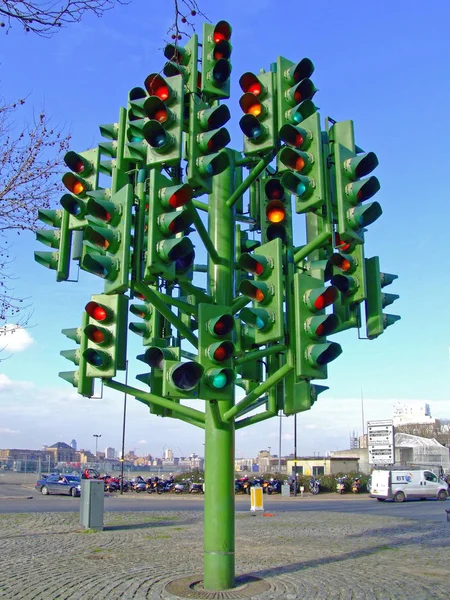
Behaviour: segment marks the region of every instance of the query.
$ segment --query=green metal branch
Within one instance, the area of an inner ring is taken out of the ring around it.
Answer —
[[[198,311],[194,305],[187,303],[183,301],[178,298],[174,297],[159,291],[155,289],[152,289],[152,292],[156,294],[160,299],[168,304],[170,304],[179,308],[184,312],[196,315]]]
[[[133,289],[144,296],[163,316],[165,318],[196,348],[198,348],[198,339],[192,332],[183,322],[180,318],[175,315],[170,309],[158,296],[155,292],[142,283],[134,282],[132,284]]]
[[[194,199],[192,202],[193,206],[198,210],[203,210],[201,211],[207,212],[209,211],[209,207],[207,203],[204,203],[200,201]]]
[[[268,410],[268,411],[247,417],[244,419],[235,422],[235,428],[240,429],[271,418],[277,415],[277,411],[272,411]]]
[[[232,301],[231,310],[232,314],[235,314],[244,307],[251,301],[251,299],[243,295],[236,298]]]
[[[250,186],[259,176],[270,163],[276,155],[278,153],[278,149],[274,149],[268,153],[265,157],[263,157],[251,171],[244,181],[237,188],[226,202],[226,205],[230,208],[234,206],[239,200],[243,194],[247,191]]]
[[[187,209],[193,217],[193,223],[211,259],[215,264],[219,264],[221,259],[210,237],[208,232],[191,200],[185,205]]]
[[[269,377],[245,397],[242,399],[223,415],[223,419],[226,423],[240,414],[242,410],[246,408],[253,403],[253,401],[257,399],[279,381],[285,377],[293,370],[293,366],[288,365],[284,365]]]
[[[133,396],[138,400],[148,405],[150,404],[154,404],[173,411],[181,415],[184,415],[190,419],[195,423],[205,423],[205,414],[199,411],[170,400],[161,397],[151,393],[146,392],[125,384],[109,379],[103,380],[105,386],[127,394]]]
[[[294,255],[294,262],[297,263],[302,260],[314,251],[320,248],[330,240],[330,234],[327,232],[323,232],[315,238],[310,242],[300,248]]]
[[[246,353],[242,356],[234,361],[234,365],[239,365],[248,362],[274,354],[284,352],[288,347],[284,344],[278,344],[259,350],[251,351]]]
[[[192,284],[192,282],[188,280],[183,280],[181,285],[185,293],[194,295],[200,302],[211,303],[213,302],[213,298],[209,295],[202,289]]]

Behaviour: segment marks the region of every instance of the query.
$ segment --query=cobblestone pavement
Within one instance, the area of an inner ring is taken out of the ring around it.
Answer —
[[[427,521],[420,522],[399,518],[309,511],[303,512],[277,512],[271,517],[238,514],[236,518],[236,573],[264,579],[269,589],[250,598],[261,600],[278,599],[413,600],[449,598],[450,524]],[[202,573],[203,543],[203,514],[170,511],[153,513],[135,512],[105,513],[105,530],[99,533],[80,529],[78,513],[47,513],[0,515],[0,554],[1,558],[0,599],[41,599],[119,599],[180,599],[165,589],[166,584],[176,579]],[[195,595],[191,597],[217,598],[240,597],[237,589],[234,595]]]

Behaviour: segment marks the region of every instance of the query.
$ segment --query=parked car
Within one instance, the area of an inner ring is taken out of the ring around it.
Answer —
[[[53,474],[37,481],[34,488],[39,491],[44,495],[55,494],[65,494],[74,497],[80,496],[81,492],[81,481],[80,477],[69,475],[57,475]]]

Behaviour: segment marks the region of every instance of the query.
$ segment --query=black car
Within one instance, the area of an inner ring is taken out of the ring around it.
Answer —
[[[65,494],[74,497],[80,496],[81,490],[81,481],[80,477],[72,475],[57,475],[53,474],[37,481],[34,488],[39,491],[44,495],[55,494]]]

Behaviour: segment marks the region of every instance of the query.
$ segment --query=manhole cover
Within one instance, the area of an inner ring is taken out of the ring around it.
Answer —
[[[270,589],[270,583],[256,577],[244,575],[235,579],[235,587],[229,590],[221,591],[210,591],[204,590],[202,576],[191,576],[185,577],[171,581],[165,586],[165,590],[172,594],[187,598],[209,600],[237,600],[245,598],[256,597]]]

